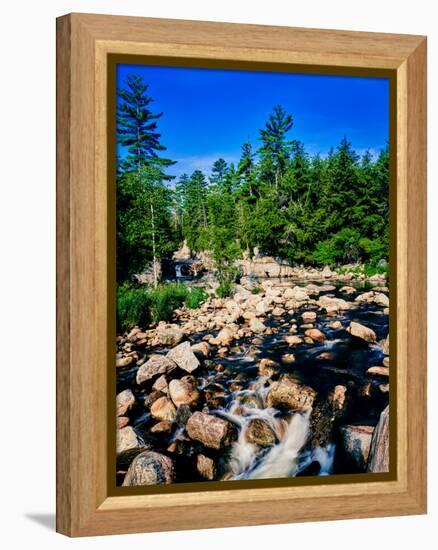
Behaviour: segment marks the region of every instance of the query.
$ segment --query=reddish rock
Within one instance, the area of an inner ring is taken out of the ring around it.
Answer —
[[[232,425],[228,421],[209,414],[197,411],[191,415],[187,422],[186,427],[187,433],[190,438],[194,440],[199,441],[209,448],[218,449],[230,445],[232,441],[233,433]]]

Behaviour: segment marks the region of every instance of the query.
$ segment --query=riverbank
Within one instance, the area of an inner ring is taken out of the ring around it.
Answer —
[[[243,277],[231,298],[209,298],[200,308],[176,310],[171,324],[161,323],[154,327],[137,327],[117,337],[117,460],[118,484],[133,485],[211,480],[251,479],[387,470],[389,379],[389,299],[384,274],[368,278],[362,273],[338,273],[325,268],[310,282],[307,269],[296,279],[267,279],[259,282],[252,276]]]

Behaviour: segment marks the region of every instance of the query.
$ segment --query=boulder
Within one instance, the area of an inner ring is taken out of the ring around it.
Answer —
[[[179,344],[182,340],[184,336],[183,332],[175,325],[158,325],[156,332],[156,342],[161,345],[166,346],[173,347]]]
[[[176,409],[173,403],[167,397],[163,396],[154,401],[151,407],[151,415],[156,419],[162,421],[166,420],[167,421],[174,422],[176,418]]]
[[[200,398],[201,396],[198,390],[196,380],[193,376],[186,376],[181,379],[174,379],[169,384],[169,394],[175,406],[186,405],[193,407],[199,404]]]
[[[118,418],[117,416],[116,425],[117,429],[119,429],[123,428],[129,424],[129,418],[125,416],[119,416]]]
[[[116,360],[116,367],[119,368],[123,368],[128,366],[135,362],[135,358],[132,356],[126,356],[122,357],[117,357]]]
[[[275,307],[272,312],[272,315],[277,317],[281,317],[285,312],[285,310],[281,307]]]
[[[185,371],[190,373],[197,369],[200,365],[199,361],[193,352],[191,348],[190,342],[186,341],[187,342],[183,342],[168,352],[167,358],[173,361],[180,368]]]
[[[220,449],[231,444],[233,437],[233,428],[230,422],[221,418],[212,415],[197,411],[192,414],[188,420],[186,426],[187,435],[192,439],[200,442],[209,448]]]
[[[354,464],[359,471],[365,471],[369,455],[372,436],[374,428],[371,426],[360,426],[346,425],[339,428],[341,438],[343,451],[347,454],[349,458]]]
[[[285,341],[291,346],[302,344],[303,340],[300,336],[294,335],[286,335],[284,338]]]
[[[307,329],[304,333],[306,337],[310,338],[314,341],[321,342],[325,342],[326,338],[325,334],[321,331],[317,329],[313,328],[309,329]]]
[[[117,416],[124,416],[133,406],[135,402],[135,397],[130,389],[126,389],[118,394],[116,398],[116,406]]]
[[[211,349],[209,344],[206,342],[199,342],[199,343],[192,345],[191,348],[193,352],[200,361],[205,359],[209,357]]]
[[[175,421],[178,426],[181,427],[185,427],[186,424],[188,420],[192,414],[192,412],[189,406],[186,405],[182,405],[177,408],[176,418]]]
[[[353,287],[349,286],[345,286],[341,288],[340,287],[340,292],[344,293],[349,295],[355,293],[356,291],[357,290]]]
[[[370,454],[367,468],[368,472],[389,472],[389,406],[387,406],[381,414],[379,421],[373,433],[371,443]]]
[[[255,307],[256,313],[263,316],[267,314],[271,309],[271,307],[267,300],[260,300],[256,305]]]
[[[295,362],[295,357],[293,354],[289,353],[286,353],[282,355],[281,360],[284,363],[289,364]]]
[[[336,273],[332,271],[331,270],[327,264],[323,269],[321,273],[322,277],[327,278],[331,278],[331,277],[336,275]]]
[[[342,323],[338,320],[336,320],[329,323],[329,328],[333,329],[334,330],[338,330],[343,328],[343,327]]]
[[[352,308],[352,304],[342,299],[328,296],[324,295],[325,296],[321,296],[317,303],[320,309],[324,310],[328,313],[336,313],[340,311],[348,310]]]
[[[376,336],[375,332],[371,329],[357,322],[352,321],[347,329],[348,332],[353,336],[367,342],[376,342]]]
[[[275,373],[279,366],[276,362],[268,358],[264,358],[260,361],[258,369],[259,375],[263,376],[272,377]]]
[[[383,352],[385,355],[389,355],[390,348],[389,339],[389,333],[385,339],[382,344]]]
[[[152,387],[153,390],[158,392],[167,393],[168,391],[168,383],[165,375],[162,375],[158,378],[157,378]]]
[[[256,418],[249,421],[245,434],[245,438],[247,442],[262,446],[268,446],[272,445],[276,443],[276,436],[274,432],[270,426],[265,420]]]
[[[368,375],[376,375],[380,376],[389,377],[390,372],[388,367],[382,366],[372,366],[366,371]]]
[[[389,297],[382,293],[375,293],[373,301],[375,304],[385,308],[388,307],[389,307]]]
[[[267,403],[268,407],[273,407],[281,409],[288,409],[305,411],[311,409],[317,392],[312,388],[304,385],[298,382],[292,377],[289,375],[283,375],[279,381],[273,383],[267,395]]]
[[[256,318],[252,319],[251,319],[249,327],[251,331],[257,334],[262,333],[266,330],[266,327],[263,322],[262,322]]]
[[[234,339],[234,333],[228,328],[222,328],[216,337],[210,340],[210,343],[217,346],[229,346]]]
[[[198,473],[202,478],[210,481],[215,479],[216,475],[216,467],[215,463],[213,459],[202,454],[197,454],[197,462],[196,464]]]
[[[150,432],[153,433],[167,433],[172,431],[173,423],[173,422],[166,420],[159,422],[155,424],[150,428]]]
[[[123,486],[138,486],[162,484],[168,484],[174,481],[175,474],[174,463],[170,458],[160,453],[152,451],[145,451],[137,456],[132,462],[124,479]]]
[[[121,465],[129,463],[132,459],[135,456],[147,448],[135,431],[130,425],[116,430],[116,451],[117,463]]]
[[[174,361],[173,361],[167,357],[159,355],[152,355],[147,362],[140,366],[137,372],[136,376],[136,380],[137,384],[142,384],[150,380],[163,374],[168,374],[176,369],[176,365]]]
[[[317,316],[315,312],[311,311],[307,311],[302,314],[302,318],[305,323],[312,323],[316,321]]]

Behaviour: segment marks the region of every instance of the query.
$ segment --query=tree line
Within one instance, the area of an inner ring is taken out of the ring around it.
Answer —
[[[332,266],[359,262],[375,265],[382,259],[388,259],[389,181],[389,152],[387,146],[375,157],[369,152],[359,156],[345,136],[325,157],[309,154],[302,143],[291,136],[294,124],[293,116],[280,105],[275,106],[264,127],[260,129],[257,143],[242,143],[240,159],[235,165],[220,158],[215,161],[209,176],[200,170],[180,176],[176,182],[167,169],[176,162],[166,158],[158,129],[158,120],[164,113],[152,113],[148,86],[138,74],[132,73],[118,91],[117,118],[117,139],[122,152],[117,160],[117,277],[119,282],[171,255],[185,240],[192,251],[211,251],[222,284],[227,284],[235,275],[234,261],[247,251],[251,254],[255,246],[263,253],[297,264]]]

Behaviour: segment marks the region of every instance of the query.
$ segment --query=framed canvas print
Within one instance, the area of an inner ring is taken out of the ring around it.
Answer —
[[[57,173],[58,184],[57,530],[72,536],[426,513],[426,44],[425,37],[76,14],[57,19],[58,126]]]

